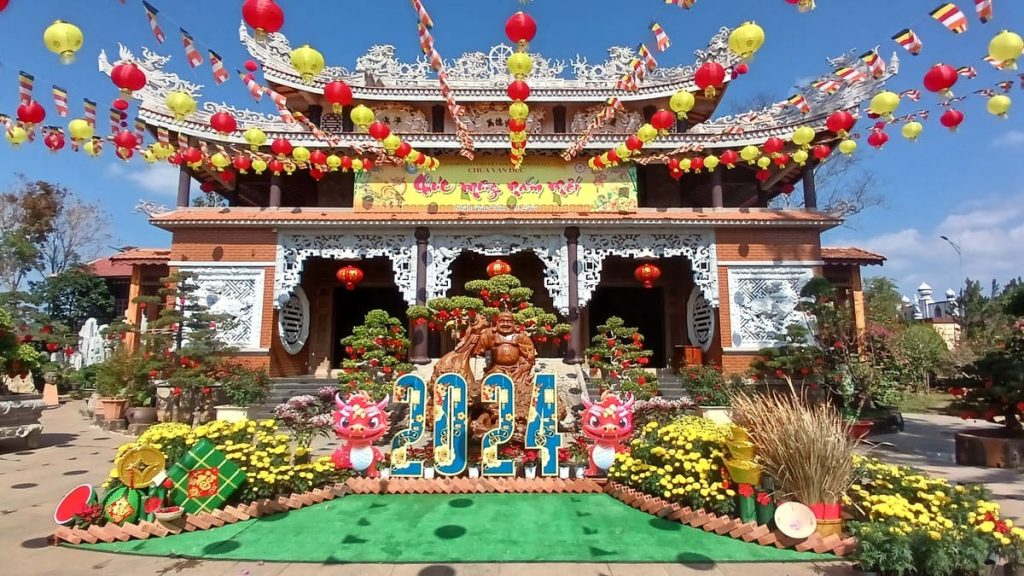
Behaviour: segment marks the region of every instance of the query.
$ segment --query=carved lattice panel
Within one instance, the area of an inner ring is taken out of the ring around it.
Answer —
[[[289,354],[294,355],[300,352],[308,339],[310,326],[310,304],[301,286],[296,286],[287,296],[287,300],[279,306],[278,321],[280,339],[283,347]]]
[[[243,350],[260,348],[265,274],[264,268],[237,266],[201,267],[195,268],[181,267],[182,271],[191,274],[190,284],[195,286],[192,294],[210,313],[229,317],[231,321],[218,328],[218,337],[223,343]]]
[[[781,267],[733,267],[728,270],[730,305],[730,320],[732,328],[732,347],[752,350],[779,345],[789,325],[806,322],[804,314],[796,310],[802,287],[814,276],[810,267]]]
[[[700,346],[704,352],[708,352],[713,342],[715,330],[715,309],[710,303],[699,288],[695,286],[692,290],[687,303],[687,333],[691,345]]]

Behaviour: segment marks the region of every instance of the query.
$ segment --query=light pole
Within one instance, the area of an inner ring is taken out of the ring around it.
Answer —
[[[964,299],[966,280],[963,271],[963,262],[962,249],[960,244],[955,242],[945,235],[940,235],[940,238],[945,241],[951,246],[958,256],[961,281],[959,293],[959,306],[963,331],[963,336],[966,341],[967,335],[967,308]]]

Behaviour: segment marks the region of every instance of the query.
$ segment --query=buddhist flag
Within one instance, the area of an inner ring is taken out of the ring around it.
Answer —
[[[810,112],[810,107],[808,103],[805,98],[801,95],[797,94],[786,100],[791,105],[799,109],[801,113],[806,114]]]
[[[67,117],[69,113],[68,98],[68,92],[56,85],[52,85],[52,90],[55,106],[58,116],[63,117]]]
[[[993,18],[993,11],[992,0],[975,0],[977,15],[979,19],[982,23],[987,23]]]
[[[165,42],[165,35],[158,23],[157,18],[159,11],[150,4],[144,0],[142,1],[148,21],[153,33],[157,40],[161,44]]]
[[[923,47],[923,44],[918,36],[911,29],[907,28],[892,36],[892,39],[905,48],[913,55],[919,55]]]
[[[196,47],[195,42],[191,35],[182,28],[180,30],[187,60],[189,64],[192,68],[196,68],[203,63],[203,59]]]
[[[282,121],[286,123],[295,123],[296,121],[294,116],[288,108],[287,105],[287,100],[284,96],[272,89],[267,88],[263,90],[271,99],[277,108]]]
[[[1009,81],[1004,81],[997,84],[997,88],[998,86],[1005,94],[1011,91],[1013,87],[1013,80],[1007,80]]]
[[[97,103],[88,99],[84,99],[83,102],[84,118],[89,124],[95,128],[96,124]]]
[[[122,118],[122,112],[114,108],[110,108],[108,118],[109,116],[110,130],[111,134],[116,134],[120,131]]]
[[[630,62],[630,66],[633,70],[632,74],[637,82],[641,82],[645,78],[646,72],[646,68],[645,68],[642,60],[635,58]]]
[[[950,2],[942,5],[930,12],[931,17],[956,34],[964,33],[968,27],[968,20],[962,11],[961,11],[954,3]]]
[[[990,88],[987,88],[974,91],[974,94],[984,96],[990,98],[996,95],[996,91]]]
[[[217,53],[212,50],[209,50],[209,55],[213,76],[217,85],[221,85],[228,80],[229,74],[225,68],[221,57]]]
[[[616,97],[608,98],[607,106],[612,109],[618,111],[624,111],[625,107],[623,103],[620,98]]]
[[[260,102],[263,95],[263,89],[255,80],[253,74],[249,73],[245,73],[238,71],[239,75],[250,94],[256,102]]]
[[[158,141],[162,144],[168,144],[170,139],[169,132],[167,128],[161,127],[157,127],[157,137]]]
[[[998,61],[989,56],[984,56],[983,60],[989,63],[994,67],[999,70],[1004,70],[1004,64],[1002,61]]]
[[[657,66],[657,62],[653,55],[647,47],[643,44],[641,44],[638,49],[638,52],[642,59],[644,60],[645,64],[649,70],[654,70]]]
[[[839,82],[828,78],[822,78],[810,84],[811,86],[823,92],[830,94],[835,93],[843,85]]]
[[[651,26],[651,30],[654,35],[656,42],[658,52],[663,52],[671,46],[670,40],[663,28],[659,23],[655,22]]]
[[[862,61],[864,61],[872,75],[876,78],[881,78],[885,73],[885,63],[878,54],[877,49],[863,53],[860,57]]]
[[[674,5],[681,8],[690,9],[695,5],[697,0],[665,0],[665,4]]]
[[[145,123],[139,118],[137,116],[134,122],[135,133],[138,139],[140,146],[142,146],[145,135]]]
[[[851,67],[843,67],[836,70],[835,74],[840,78],[846,82],[852,84],[862,80],[866,78],[866,76],[863,72]]]
[[[977,75],[977,70],[972,66],[965,66],[957,69],[957,73],[961,76],[971,79],[975,78]]]
[[[916,102],[920,100],[921,96],[921,92],[916,89],[910,89],[898,94],[901,98],[905,97],[912,101]]]
[[[21,103],[26,104],[32,100],[32,93],[34,85],[34,76],[23,71],[19,71],[19,98]]]
[[[418,24],[419,40],[421,49],[424,54],[428,54],[434,47],[434,42],[431,34],[427,28],[421,24]]]
[[[427,28],[432,28],[433,22],[425,8],[420,0],[411,0],[413,6],[417,12],[420,24]]]
[[[630,91],[634,91],[638,89],[635,77],[630,74],[624,74],[617,83],[616,86],[618,89]]]

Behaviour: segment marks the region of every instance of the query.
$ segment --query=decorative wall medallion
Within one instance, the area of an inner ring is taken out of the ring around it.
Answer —
[[[789,325],[806,321],[805,315],[796,310],[801,289],[813,276],[813,270],[808,267],[730,267],[728,271],[730,302],[730,318],[732,329],[732,347],[752,350],[779,345]]]
[[[691,345],[700,346],[705,353],[709,350],[713,341],[715,329],[715,309],[705,297],[703,292],[700,288],[695,286],[691,291],[687,304],[687,333]]]
[[[304,346],[308,338],[310,326],[310,312],[308,299],[301,286],[296,286],[289,292],[280,298],[283,303],[279,302],[278,329],[281,342],[286,352],[292,355],[298,354]]]
[[[200,267],[192,268],[182,266],[181,270],[192,275],[190,282],[196,286],[193,293],[211,314],[224,315],[232,319],[218,330],[222,343],[244,350],[260,349],[261,337],[265,271],[263,267],[253,267],[240,264],[236,266]]]

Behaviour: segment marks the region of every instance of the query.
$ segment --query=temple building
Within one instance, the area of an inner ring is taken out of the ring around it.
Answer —
[[[743,162],[671,177],[666,159],[717,156],[776,138],[790,142],[797,127],[813,127],[816,144],[835,144],[839,139],[824,127],[827,116],[842,109],[852,113],[898,69],[895,58],[883,75],[871,75],[860,60],[845,57],[832,63],[866,71],[863,81],[838,84],[832,92],[810,89],[804,94],[809,111],[785,102],[743,114],[714,116],[740,59],[728,50],[729,29],[719,31],[689,65],[653,69],[636,91],[615,90],[615,81],[629,70],[633,50],[612,47],[605,62],[593,63],[578,57],[568,62],[532,53],[526,159],[519,171],[510,166],[506,61],[514,48],[504,45],[444,62],[449,82],[474,148],[468,153],[445,104],[429,61],[399,62],[392,46],[374,46],[349,69],[329,66],[308,84],[291,65],[289,40],[277,33],[258,43],[242,25],[239,38],[262,69],[263,81],[286,101],[286,109],[301,121],[205,101],[186,119],[177,119],[165,102],[170,91],[184,91],[201,101],[201,87],[162,69],[168,59],[148,51],[138,61],[150,80],[137,94],[140,117],[154,137],[214,154],[271,156],[269,143],[284,138],[293,146],[373,160],[373,170],[314,172],[300,166],[291,173],[219,171],[207,162],[194,168],[182,165],[176,207],[150,210],[151,224],[173,233],[168,266],[191,272],[218,311],[232,313],[238,321],[227,338],[248,362],[268,367],[273,376],[326,375],[341,363],[340,339],[372,309],[381,307],[402,318],[410,305],[459,294],[465,281],[484,277],[487,264],[500,257],[535,295],[536,304],[556,312],[574,327],[569,341],[539,346],[541,356],[579,364],[596,326],[614,314],[642,331],[656,367],[672,366],[683,354],[739,372],[795,318],[800,289],[811,277],[831,272],[855,301],[860,288],[858,263],[843,258],[833,263],[821,247],[821,235],[842,221],[818,209],[815,187],[815,160],[772,164],[769,178],[756,178],[759,167]],[[639,160],[594,172],[587,160],[624,142],[682,89],[696,94],[696,104],[688,117],[645,146]],[[367,106],[410,146],[441,161],[436,171],[421,172],[387,155],[372,137],[354,127],[348,111],[359,103]],[[411,324],[414,363],[427,364],[452,346],[445,336]],[[725,87],[713,95],[699,91],[693,79],[698,66],[715,61],[727,69]],[[353,104],[336,114],[323,93],[326,82],[342,79],[352,90]],[[606,110],[610,95],[621,101],[574,157],[567,152]],[[802,183],[802,208],[769,209],[775,198]],[[210,128],[211,115],[226,110],[238,120],[237,130],[224,134]],[[220,199],[218,207],[192,207],[194,181]],[[358,267],[363,279],[350,291],[335,276],[344,266]],[[242,135],[253,125],[265,131],[267,144],[254,153]],[[662,272],[649,289],[636,279],[636,269],[648,263]],[[103,55],[100,69],[111,69]]]

